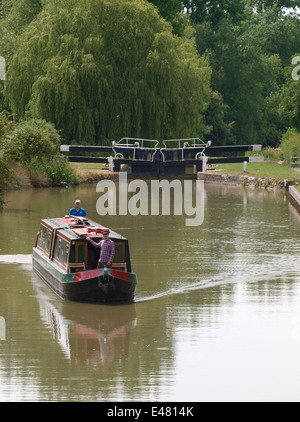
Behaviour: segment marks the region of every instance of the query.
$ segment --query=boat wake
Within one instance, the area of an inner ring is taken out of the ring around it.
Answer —
[[[7,264],[32,264],[32,255],[30,254],[14,254],[12,255],[0,255],[0,263]]]
[[[203,289],[207,289],[230,284],[245,284],[262,283],[280,281],[288,283],[292,280],[300,280],[300,266],[298,256],[283,255],[279,260],[277,255],[272,256],[268,256],[268,261],[261,263],[252,263],[244,266],[234,268],[230,271],[225,271],[218,274],[211,278],[198,280],[187,278],[184,284],[173,287],[165,291],[157,292],[152,295],[141,297],[136,297],[135,302],[144,302],[157,299],[168,296],[187,294],[193,291],[197,291]]]
[[[181,294],[185,294],[192,291],[214,287],[224,284],[224,279],[219,277],[215,279],[197,281],[189,285],[186,285],[178,287],[172,288],[168,290],[156,293],[152,295],[143,297],[136,297],[135,300],[136,303],[144,302],[158,299],[163,297]]]

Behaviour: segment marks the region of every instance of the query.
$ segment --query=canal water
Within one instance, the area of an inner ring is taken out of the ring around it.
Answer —
[[[10,193],[6,197],[7,203],[0,219],[0,401],[182,401],[186,402],[217,401],[299,401],[300,397],[300,215],[284,194],[218,185],[205,185],[205,204],[203,225],[194,227],[185,227],[184,216],[98,216],[96,209],[97,194],[96,185],[70,188],[40,189]],[[83,304],[62,301],[32,272],[31,253],[41,218],[65,215],[78,197],[89,217],[119,232],[129,239],[132,264],[139,281],[135,303],[118,305]]]

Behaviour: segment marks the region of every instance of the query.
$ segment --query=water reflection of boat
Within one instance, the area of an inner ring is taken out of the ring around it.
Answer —
[[[129,348],[129,338],[131,330],[136,326],[136,313],[135,304],[111,305],[109,306],[67,302],[63,302],[51,299],[38,284],[34,279],[34,285],[37,291],[37,297],[39,302],[41,318],[51,332],[53,338],[59,345],[64,354],[68,359],[73,360],[77,363],[82,363],[93,366],[100,366],[104,369],[108,369],[115,361],[122,361],[128,356]]]
[[[129,334],[136,321],[135,319],[136,315],[134,305],[125,305],[118,308],[118,313],[115,308],[107,307],[101,309],[100,315],[97,315],[97,321],[93,320],[82,323],[78,317],[72,319],[72,326],[69,326],[69,336],[70,348],[72,355],[76,361],[94,365],[101,365],[104,369],[108,369],[115,360],[122,361],[128,355],[129,343]]]
[[[54,290],[61,298],[76,301],[100,302],[123,301],[130,301],[134,299],[137,281],[136,275],[132,272],[130,258],[128,240],[115,232],[110,231],[110,239],[115,243],[115,256],[111,268],[96,269],[99,255],[99,250],[86,240],[87,235],[98,243],[102,238],[102,231],[104,227],[86,218],[74,218],[67,217],[63,218],[42,219],[35,246],[32,252],[32,260],[33,268]]]

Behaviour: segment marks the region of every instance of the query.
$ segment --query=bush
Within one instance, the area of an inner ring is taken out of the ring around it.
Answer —
[[[1,113],[0,111],[0,139],[4,136],[11,132],[15,126],[15,122],[12,120],[12,116],[7,112],[6,111],[2,111]]]
[[[276,162],[277,161],[281,161],[283,157],[281,148],[277,148],[267,147],[263,149],[262,154],[263,155],[265,160],[270,161]]]
[[[56,156],[59,150],[60,140],[59,134],[52,123],[47,122],[43,120],[34,119],[21,122],[12,126],[6,114],[0,113],[0,127],[1,145],[3,152],[3,161],[18,162],[23,166],[27,168],[29,176],[33,186],[59,185],[63,182],[67,184],[73,184],[77,182],[76,177],[68,163],[63,157]],[[1,174],[1,180],[4,180]]]
[[[12,172],[11,168],[9,164],[6,160],[1,157],[0,158],[0,166],[1,170],[0,175],[0,209],[2,208],[4,203],[3,196],[5,192],[6,191],[13,180]]]
[[[300,157],[300,133],[298,132],[294,129],[288,129],[288,131],[282,136],[281,145],[282,152],[284,160],[287,164],[290,164],[291,162],[292,157]]]
[[[28,177],[32,186],[33,187],[38,188],[45,187],[49,187],[53,184],[47,174],[41,170],[32,166],[24,168],[23,169],[25,170]]]
[[[7,159],[15,162],[19,162],[25,166],[30,164],[32,160],[37,158],[41,159],[42,156],[47,155],[52,155],[57,153],[59,149],[60,137],[53,124],[50,123],[43,120],[37,120],[33,119],[28,121],[23,121],[17,125],[13,131],[4,137],[2,142],[3,154]]]
[[[78,183],[76,176],[74,174],[72,169],[69,164],[64,157],[59,156],[55,156],[50,159],[44,158],[42,161],[36,158],[31,161],[31,167],[36,169],[42,172],[48,176],[51,181],[52,185],[59,185],[62,183],[70,184],[74,184]]]

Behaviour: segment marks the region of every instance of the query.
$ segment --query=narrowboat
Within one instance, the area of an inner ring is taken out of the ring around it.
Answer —
[[[86,238],[88,237],[98,243],[103,238],[102,233],[105,227],[87,218],[68,216],[60,218],[48,218],[40,220],[40,227],[32,253],[32,261],[33,269],[62,299],[74,301],[95,302],[134,301],[137,282],[136,274],[132,272],[131,265],[128,240],[121,235],[111,230],[109,237],[115,244],[115,254],[113,262],[110,268],[106,267],[98,269],[99,249],[93,246]]]

